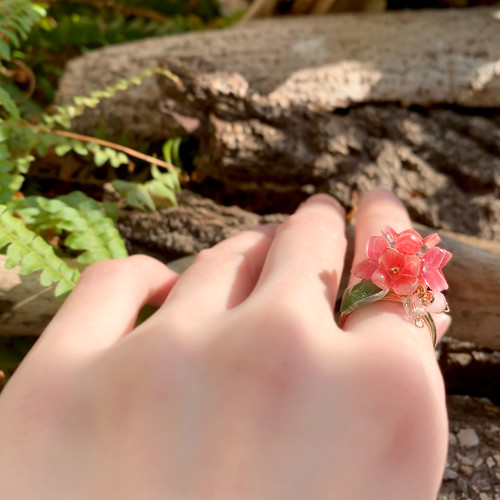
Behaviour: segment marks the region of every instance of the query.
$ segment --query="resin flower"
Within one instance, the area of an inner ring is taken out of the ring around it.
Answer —
[[[442,239],[435,233],[423,238],[417,231],[410,229],[398,233],[388,226],[382,232],[382,236],[375,236],[368,239],[366,251],[368,258],[358,263],[352,270],[353,275],[362,279],[345,290],[340,307],[339,323],[341,328],[349,314],[362,306],[381,300],[385,300],[402,303],[408,319],[418,327],[428,326],[434,347],[436,345],[437,333],[433,315],[450,311],[445,297],[441,291],[449,288],[442,270],[453,254],[436,246]]]
[[[442,269],[448,262],[451,258],[452,254],[448,251],[437,247],[433,247],[422,255],[423,266],[422,271],[422,277],[429,288],[435,292],[439,292],[448,288],[448,285],[442,271]]]
[[[397,295],[410,295],[416,290],[419,284],[430,288],[435,292],[440,292],[448,287],[442,271],[443,266],[451,259],[451,253],[436,247],[440,240],[439,236],[435,233],[423,238],[417,231],[410,229],[398,233],[388,226],[383,230],[383,237],[370,237],[367,244],[367,259],[361,262],[353,268],[353,274],[357,277],[370,280],[381,289],[392,289]]]
[[[397,295],[407,295],[412,293],[417,288],[421,269],[421,259],[415,255],[410,255],[404,254],[393,248],[389,247],[379,259],[378,266],[371,277],[372,282],[380,288],[385,289],[392,289]]]

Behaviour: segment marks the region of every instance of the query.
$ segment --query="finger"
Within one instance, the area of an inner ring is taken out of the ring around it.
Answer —
[[[404,335],[410,342],[422,345],[426,349],[432,348],[431,335],[426,324],[421,328],[417,326],[407,318],[402,304],[379,301],[360,308],[350,314],[345,323],[344,330],[372,335],[374,331],[381,336],[395,336],[401,340]],[[366,244],[370,236],[376,236],[381,235],[381,230],[388,225],[398,232],[411,228],[411,220],[404,206],[393,193],[385,190],[375,190],[370,192],[362,199],[358,208],[353,266],[367,258],[366,251]],[[438,339],[442,337],[449,325],[449,319],[444,315],[434,315]],[[351,283],[359,280],[351,276]]]
[[[169,314],[175,309],[176,315],[186,314],[191,319],[213,315],[235,307],[248,297],[259,278],[263,263],[275,232],[274,228],[270,226],[261,226],[251,230],[244,231],[210,248],[200,252],[193,263],[182,275],[166,301],[162,309]]]
[[[138,255],[123,259],[99,262],[90,266],[83,272],[78,284],[40,338],[38,349],[71,349],[83,355],[103,349],[111,345],[132,330],[140,310],[146,303],[158,304],[162,302],[178,279],[178,275],[160,262],[150,257]]]
[[[277,298],[281,301],[285,301],[306,312],[311,317],[322,318],[332,322],[332,313],[342,271],[346,245],[345,230],[345,217],[344,210],[335,199],[327,195],[315,195],[302,204],[295,213],[286,220],[278,230],[267,256],[262,273],[254,294],[267,295],[270,299]]]
[[[366,251],[366,245],[370,236],[382,236],[381,231],[388,225],[398,232],[411,227],[411,220],[404,206],[401,202],[392,192],[381,189],[375,189],[367,193],[360,201],[357,213],[356,221],[355,240],[355,248],[353,262],[353,266],[367,258]],[[360,280],[351,275],[350,280],[350,284]]]
[[[441,313],[432,315],[436,326],[437,335],[436,336],[436,344],[438,344],[444,336],[448,330],[451,325],[452,319],[450,315]]]

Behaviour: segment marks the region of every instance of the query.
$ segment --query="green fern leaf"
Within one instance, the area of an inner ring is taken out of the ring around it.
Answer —
[[[4,89],[0,88],[0,105],[6,110],[9,115],[11,120],[16,121],[20,119],[20,114],[19,110],[17,106],[9,94]]]
[[[40,197],[37,198],[38,204],[44,213],[48,215],[53,226],[70,234],[64,241],[65,245],[73,250],[82,252],[77,259],[80,263],[89,264],[102,260],[126,257],[128,254],[124,243],[112,220],[102,211],[98,203],[81,192],[74,192],[52,200]]]
[[[6,60],[10,61],[11,57],[11,51],[9,45],[4,41],[0,39],[0,57]]]
[[[21,274],[29,274],[41,270],[40,283],[44,286],[48,286],[53,283],[57,283],[55,295],[59,296],[73,289],[78,280],[79,271],[68,266],[63,260],[56,256],[52,247],[40,237],[26,227],[21,220],[11,215],[5,205],[0,205],[0,249],[7,246],[5,266],[9,269],[19,265]]]

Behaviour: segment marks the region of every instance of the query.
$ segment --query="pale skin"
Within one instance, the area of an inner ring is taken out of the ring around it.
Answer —
[[[332,316],[345,254],[344,212],[329,195],[311,196],[277,231],[269,227],[245,231],[201,253],[181,277],[156,260],[143,256],[94,264],[83,273],[80,282],[0,395],[0,498],[31,499],[70,499],[275,500],[334,499],[435,500],[446,461],[448,428],[443,384],[427,329],[417,328],[404,317],[402,305],[381,301],[359,309],[350,315],[341,331]],[[364,259],[366,240],[388,224],[398,232],[411,226],[406,210],[390,192],[376,190],[362,198],[357,214],[355,262]],[[160,306],[156,314],[134,329],[137,312],[147,302]],[[439,337],[443,335],[450,320],[443,314],[436,316]]]

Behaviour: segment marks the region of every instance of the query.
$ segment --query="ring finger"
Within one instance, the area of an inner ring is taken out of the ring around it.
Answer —
[[[381,236],[381,230],[388,226],[392,227],[398,233],[411,227],[411,220],[404,206],[394,194],[385,190],[373,190],[362,198],[357,215],[357,219],[353,267],[366,258],[366,244],[370,236]],[[380,301],[358,308],[345,322],[345,330],[368,333],[373,332],[375,323],[383,326],[383,332],[389,332],[390,334],[404,330],[411,330],[416,333],[408,338],[414,339],[419,343],[424,343],[432,346],[427,334],[422,336],[422,328],[412,327],[405,315],[403,305],[384,301]],[[450,322],[449,317],[441,314],[436,316],[436,325],[439,339],[443,334]],[[351,275],[350,285],[359,280]]]

